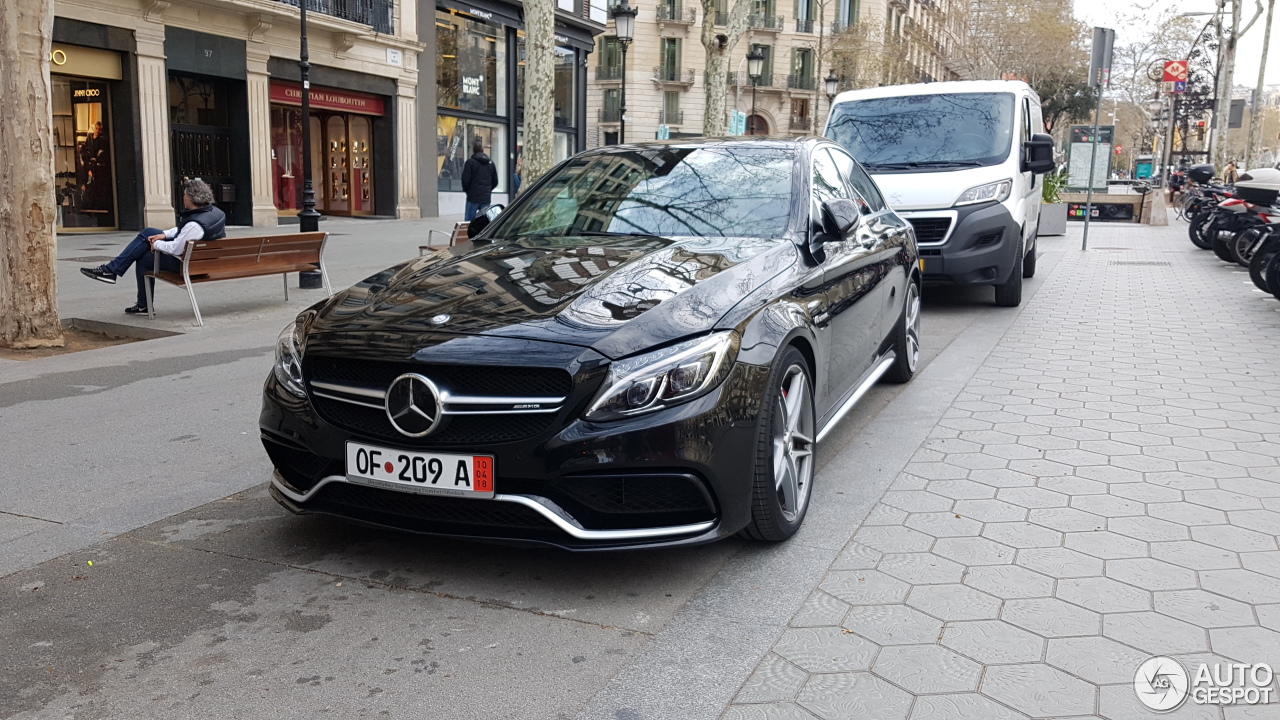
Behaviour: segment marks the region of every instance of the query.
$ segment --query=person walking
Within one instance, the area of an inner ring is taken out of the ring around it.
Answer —
[[[1224,170],[1223,177],[1223,181],[1225,184],[1232,185],[1238,181],[1239,177],[1238,168],[1236,162],[1233,160],[1229,162]]]
[[[105,283],[114,284],[133,264],[137,282],[137,301],[134,306],[124,309],[126,314],[148,313],[146,282],[154,286],[154,280],[145,275],[154,268],[157,256],[161,271],[181,272],[182,264],[180,259],[188,243],[203,240],[216,240],[225,237],[226,214],[213,204],[213,194],[209,185],[197,177],[184,183],[183,205],[185,209],[179,214],[176,227],[163,231],[153,228],[145,228],[127,245],[124,251],[109,263],[93,268],[80,268],[83,275]]]
[[[498,185],[498,175],[495,164],[484,152],[482,140],[477,137],[472,143],[472,155],[465,163],[462,174],[461,183],[466,196],[465,214],[464,219],[469,222],[476,216],[481,208],[491,204],[492,192]]]

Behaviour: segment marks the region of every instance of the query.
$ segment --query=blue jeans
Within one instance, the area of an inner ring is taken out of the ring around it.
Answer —
[[[464,220],[469,222],[475,218],[481,208],[485,207],[491,203],[477,203],[466,201]]]
[[[154,287],[154,280],[145,277],[145,273],[154,269],[155,255],[152,251],[148,238],[153,235],[162,234],[163,231],[153,228],[145,228],[128,244],[123,252],[106,265],[107,270],[118,276],[123,276],[128,270],[130,265],[134,266],[137,285],[137,306],[147,308],[146,281]],[[181,259],[162,252],[159,253],[161,271],[180,272],[182,268]]]

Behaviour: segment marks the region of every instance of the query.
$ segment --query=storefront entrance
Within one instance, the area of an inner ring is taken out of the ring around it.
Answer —
[[[119,80],[121,76],[120,56],[115,52],[54,44],[51,65],[54,71],[51,77],[54,158],[58,208],[57,231],[91,231],[113,230],[119,228],[112,133],[110,86],[105,80]],[[86,77],[57,74],[57,70],[67,70]]]
[[[313,87],[310,95],[311,117],[312,178],[317,210],[325,215],[372,215],[375,211],[374,142],[374,121],[385,113],[385,104],[381,97]],[[291,83],[273,82],[271,86],[272,109],[273,199],[281,216],[295,215],[301,210],[303,189],[301,129],[301,88]]]

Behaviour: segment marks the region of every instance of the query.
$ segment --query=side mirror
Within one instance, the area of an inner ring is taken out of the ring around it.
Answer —
[[[853,201],[841,197],[823,202],[821,209],[821,223],[823,234],[837,240],[843,240],[856,228],[862,218],[858,205]]]
[[[473,220],[470,221],[467,228],[467,235],[468,239],[473,239],[478,235],[499,216],[506,206],[499,204],[493,204],[481,208]]]
[[[1056,169],[1056,164],[1053,158],[1054,152],[1054,142],[1052,136],[1045,134],[1033,134],[1031,140],[1025,143],[1023,149],[1022,171],[1037,174],[1052,172]]]

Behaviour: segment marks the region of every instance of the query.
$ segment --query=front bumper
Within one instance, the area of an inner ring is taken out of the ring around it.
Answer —
[[[1022,230],[1007,209],[999,202],[947,210],[931,211],[904,211],[899,213],[909,221],[937,221],[943,218],[951,219],[951,224],[941,242],[919,242],[919,254],[924,263],[923,281],[928,284],[968,285],[973,284],[999,284],[1007,281],[1013,270]]]
[[[631,419],[608,423],[588,423],[578,418],[594,387],[575,394],[548,430],[528,440],[435,448],[407,437],[400,443],[347,430],[326,420],[310,401],[287,394],[271,376],[266,382],[260,424],[262,440],[276,468],[271,495],[290,512],[336,515],[358,522],[419,533],[584,550],[684,545],[713,541],[737,532],[750,521],[750,485],[754,476],[756,419],[769,368],[738,363],[720,388],[689,403]],[[408,450],[493,455],[495,471],[495,498],[477,499],[428,496],[349,480],[343,465],[347,440]]]

